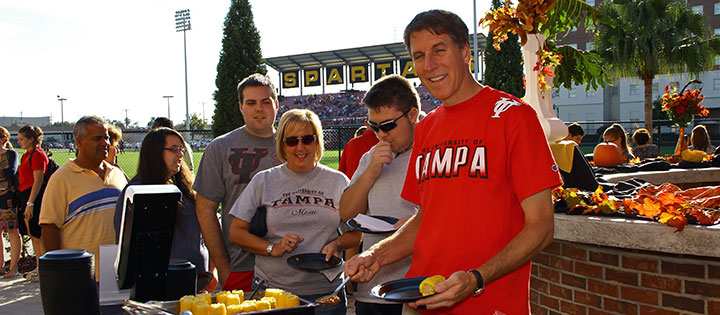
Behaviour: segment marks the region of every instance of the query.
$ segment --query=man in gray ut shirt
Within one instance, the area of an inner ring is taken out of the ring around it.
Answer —
[[[340,203],[341,218],[345,221],[354,217],[359,213],[399,218],[398,226],[416,213],[418,206],[400,197],[409,161],[414,137],[414,132],[420,112],[420,102],[416,91],[406,79],[397,75],[390,75],[376,82],[366,94],[363,101],[368,110],[368,119],[367,124],[377,135],[379,142],[363,155],[348,187],[343,194]],[[402,304],[389,302],[371,297],[368,293],[373,286],[389,281],[403,278],[409,269],[412,255],[382,268],[371,282],[359,283],[355,303],[357,315],[389,315],[402,313]],[[363,251],[390,235],[388,234],[363,234]]]
[[[220,136],[213,140],[207,148],[200,163],[193,188],[197,191],[196,210],[203,236],[210,254],[211,260],[217,269],[219,282],[224,290],[242,289],[249,292],[253,277],[254,257],[229,241],[230,226],[233,219],[228,212],[255,174],[263,170],[282,164],[276,153],[274,121],[278,111],[278,102],[275,87],[268,77],[257,73],[242,80],[238,85],[239,108],[245,121],[245,125]],[[218,222],[217,211],[219,205],[222,205],[222,225]]]

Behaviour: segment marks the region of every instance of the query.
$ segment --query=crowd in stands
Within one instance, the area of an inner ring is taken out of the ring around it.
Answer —
[[[280,102],[278,118],[284,113],[292,109],[310,109],[318,115],[325,126],[332,125],[359,124],[364,120],[367,114],[366,108],[362,105],[361,100],[365,92],[359,91],[348,92],[321,94],[316,94],[300,96],[286,96]],[[417,88],[421,101],[421,109],[427,113],[440,106],[441,102],[432,96],[424,87]]]

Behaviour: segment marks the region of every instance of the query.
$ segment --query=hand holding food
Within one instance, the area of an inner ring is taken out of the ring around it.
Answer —
[[[441,282],[446,280],[446,278],[441,275],[436,275],[429,277],[422,281],[419,286],[419,290],[422,295],[425,296],[431,295],[436,293],[434,289],[435,285],[436,285]]]

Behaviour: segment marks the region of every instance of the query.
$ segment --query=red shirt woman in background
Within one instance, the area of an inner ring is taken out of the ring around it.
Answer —
[[[22,235],[30,235],[36,259],[44,254],[44,248],[40,240],[41,234],[41,229],[38,223],[40,214],[43,190],[42,188],[44,176],[48,163],[48,158],[45,152],[39,149],[42,143],[43,133],[40,127],[30,125],[26,125],[18,130],[18,142],[21,148],[27,150],[21,158],[21,162],[18,169],[19,179],[19,189],[22,202],[18,211],[19,230]]]

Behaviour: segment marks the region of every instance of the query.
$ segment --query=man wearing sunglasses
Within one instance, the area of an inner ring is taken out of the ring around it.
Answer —
[[[417,93],[408,80],[398,75],[390,75],[376,82],[366,94],[362,102],[368,109],[367,126],[380,138],[378,143],[363,155],[348,187],[340,200],[340,214],[344,222],[360,214],[383,216],[396,218],[403,222],[416,213],[417,205],[405,200],[400,197],[413,143],[414,132],[420,111],[420,101]],[[389,315],[402,313],[402,304],[388,302],[371,297],[368,292],[375,285],[404,277],[410,267],[411,257],[407,257],[384,267],[369,283],[359,283],[356,295],[356,315]],[[364,234],[362,249],[366,250],[387,236],[387,234]]]
[[[218,272],[219,282],[225,290],[239,289],[250,290],[254,266],[254,256],[244,251],[239,246],[229,243],[229,231],[233,218],[229,213],[230,209],[255,174],[263,170],[281,164],[276,152],[274,122],[279,107],[275,87],[268,77],[260,74],[253,74],[242,80],[238,85],[239,108],[245,121],[245,125],[216,138],[209,144],[200,163],[193,188],[197,192],[196,211],[206,245],[210,253],[210,257]],[[222,205],[222,223],[218,223],[217,213],[218,205]]]
[[[412,265],[406,277],[441,275],[448,279],[433,286],[436,294],[407,304],[409,314],[422,305],[422,314],[450,313],[455,314],[529,314],[530,259],[552,241],[554,228],[551,190],[563,183],[534,109],[514,96],[477,83],[468,68],[472,57],[469,46],[467,25],[455,14],[440,9],[419,13],[405,29],[404,41],[422,83],[442,104],[418,124],[402,194],[404,199],[420,205],[418,212],[395,233],[354,258],[345,265],[345,272],[356,281],[368,281],[382,268],[412,254]]]

